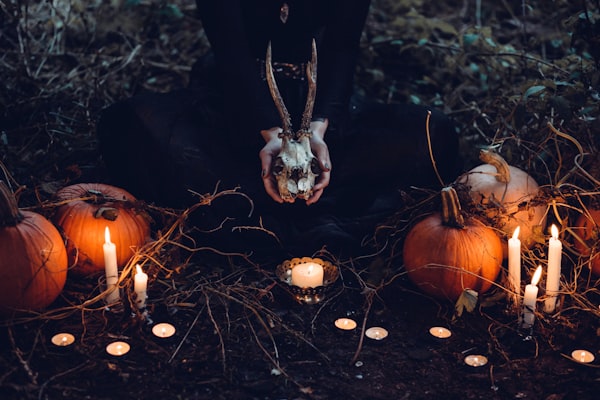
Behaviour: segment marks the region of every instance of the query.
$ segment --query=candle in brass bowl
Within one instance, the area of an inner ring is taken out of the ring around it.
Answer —
[[[284,261],[276,268],[276,273],[281,282],[285,283],[290,290],[297,301],[307,304],[315,304],[319,302],[324,298],[326,289],[334,283],[339,276],[339,270],[337,266],[328,261],[323,260],[319,258],[303,257]]]

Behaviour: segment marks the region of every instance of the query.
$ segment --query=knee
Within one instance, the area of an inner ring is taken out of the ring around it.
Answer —
[[[428,144],[431,148],[431,156],[437,165],[440,174],[447,182],[455,179],[460,172],[462,166],[462,162],[459,149],[459,128],[456,122],[441,112],[432,110],[429,122],[429,126],[428,133],[426,129],[425,135],[429,135]]]
[[[453,180],[460,172],[461,164],[459,153],[458,130],[455,122],[445,114],[432,108],[408,104],[376,104],[364,109],[356,116],[354,126],[357,144],[355,152],[363,154],[363,157],[369,157],[368,161],[381,171],[388,171],[400,185],[430,186],[439,184],[438,173],[445,182]]]

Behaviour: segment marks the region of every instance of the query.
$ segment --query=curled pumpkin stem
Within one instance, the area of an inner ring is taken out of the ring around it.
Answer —
[[[112,207],[100,207],[96,212],[94,216],[96,218],[103,218],[107,220],[114,221],[118,218],[119,212],[118,208]]]
[[[496,179],[500,182],[505,183],[510,183],[511,177],[509,166],[502,156],[495,152],[484,149],[480,150],[479,159],[483,162],[491,165],[495,167],[497,171]]]
[[[461,207],[457,192],[453,187],[446,187],[441,190],[442,210],[442,221],[444,225],[459,229],[463,229],[465,226],[464,218],[461,211]]]
[[[16,199],[14,195],[5,182],[0,180],[0,226],[3,227],[15,226],[21,222],[24,218],[23,214],[20,211]]]

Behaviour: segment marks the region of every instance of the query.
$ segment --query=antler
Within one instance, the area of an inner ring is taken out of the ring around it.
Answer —
[[[281,118],[283,131],[279,136],[287,135],[292,136],[293,134],[291,126],[291,118],[279,90],[273,73],[271,47],[271,42],[269,42],[267,50],[265,65],[266,65],[266,77],[270,92]]]
[[[310,132],[310,126],[316,94],[317,72],[317,54],[315,41],[313,38],[312,45],[312,52],[311,61],[307,63],[306,71],[308,82],[308,89],[307,100],[303,114],[300,132],[305,134]]]

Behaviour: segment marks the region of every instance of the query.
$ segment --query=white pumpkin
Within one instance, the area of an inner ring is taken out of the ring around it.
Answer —
[[[538,241],[543,241],[543,226],[545,225],[547,204],[535,200],[539,193],[539,185],[528,173],[514,166],[510,166],[499,154],[488,150],[481,150],[480,158],[484,163],[470,170],[459,178],[457,182],[467,185],[470,189],[470,196],[477,205],[483,208],[488,218],[495,222],[493,227],[498,230],[503,242],[504,257],[507,258],[507,239],[512,236],[515,229],[520,226],[519,238],[524,247],[530,248]]]

